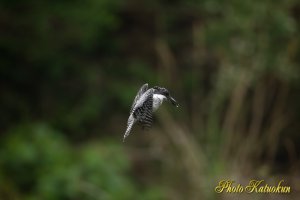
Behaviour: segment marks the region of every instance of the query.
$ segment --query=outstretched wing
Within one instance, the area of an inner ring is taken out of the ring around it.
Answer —
[[[136,104],[133,109],[133,113],[132,113],[135,119],[142,124],[143,127],[151,127],[153,119],[152,115],[153,113],[153,89],[149,89],[144,93],[136,103]]]
[[[141,97],[148,89],[148,83],[147,83],[143,85],[139,90],[134,100],[131,108],[130,113],[132,113],[133,109],[136,105],[138,101]]]
[[[124,142],[126,137],[129,135],[133,125],[134,125],[135,121],[134,117],[132,116],[134,115],[130,115],[128,119],[126,132],[125,133],[123,138],[123,142]]]

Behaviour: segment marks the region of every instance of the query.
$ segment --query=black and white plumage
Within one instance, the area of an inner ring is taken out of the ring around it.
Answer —
[[[153,121],[153,112],[155,112],[163,102],[165,100],[167,100],[171,102],[174,106],[178,107],[178,104],[174,98],[170,96],[169,92],[166,88],[156,86],[152,88],[148,89],[148,84],[146,83],[141,87],[136,96],[134,100],[130,111],[130,115],[128,119],[126,132],[125,132],[123,140],[123,142],[128,135],[129,135],[132,128],[135,123],[138,122],[142,125],[143,128],[150,128]]]

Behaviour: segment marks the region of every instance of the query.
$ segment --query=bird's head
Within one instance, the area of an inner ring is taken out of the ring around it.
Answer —
[[[153,89],[154,89],[156,94],[160,94],[166,97],[168,101],[169,100],[174,106],[178,107],[179,105],[176,100],[172,97],[167,89],[162,87],[156,86],[154,86]]]
[[[160,94],[165,96],[166,97],[170,96],[169,91],[165,88],[157,86],[152,87],[154,88],[156,94]]]

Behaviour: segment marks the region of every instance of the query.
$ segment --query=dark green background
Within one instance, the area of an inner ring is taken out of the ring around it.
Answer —
[[[2,200],[76,199],[125,199],[228,199],[232,198],[247,199],[275,199],[279,198],[295,199],[299,196],[300,110],[300,3],[295,0],[228,0],[189,0],[185,1],[151,0],[142,1],[134,0],[119,1],[115,0],[64,0],[20,1],[2,0],[0,6],[0,196]],[[122,143],[131,104],[139,87],[146,82],[151,86],[158,85],[168,88],[181,105],[178,109],[167,103],[157,111],[153,128],[145,132],[136,126],[126,142]],[[259,195],[215,194],[214,189],[221,179],[231,179],[246,185],[250,179],[266,180],[269,185],[276,185],[282,178],[292,189],[292,194],[282,196],[274,195]]]

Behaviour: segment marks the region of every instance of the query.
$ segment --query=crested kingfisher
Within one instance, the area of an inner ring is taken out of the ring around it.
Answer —
[[[178,107],[179,105],[174,98],[170,95],[169,91],[165,88],[156,86],[148,89],[148,84],[146,83],[141,87],[136,96],[133,102],[127,124],[127,128],[123,138],[123,142],[124,142],[126,137],[129,135],[132,128],[135,123],[138,122],[142,125],[143,128],[150,128],[153,120],[153,113],[159,108],[162,103],[166,100],[170,102],[175,106]]]

